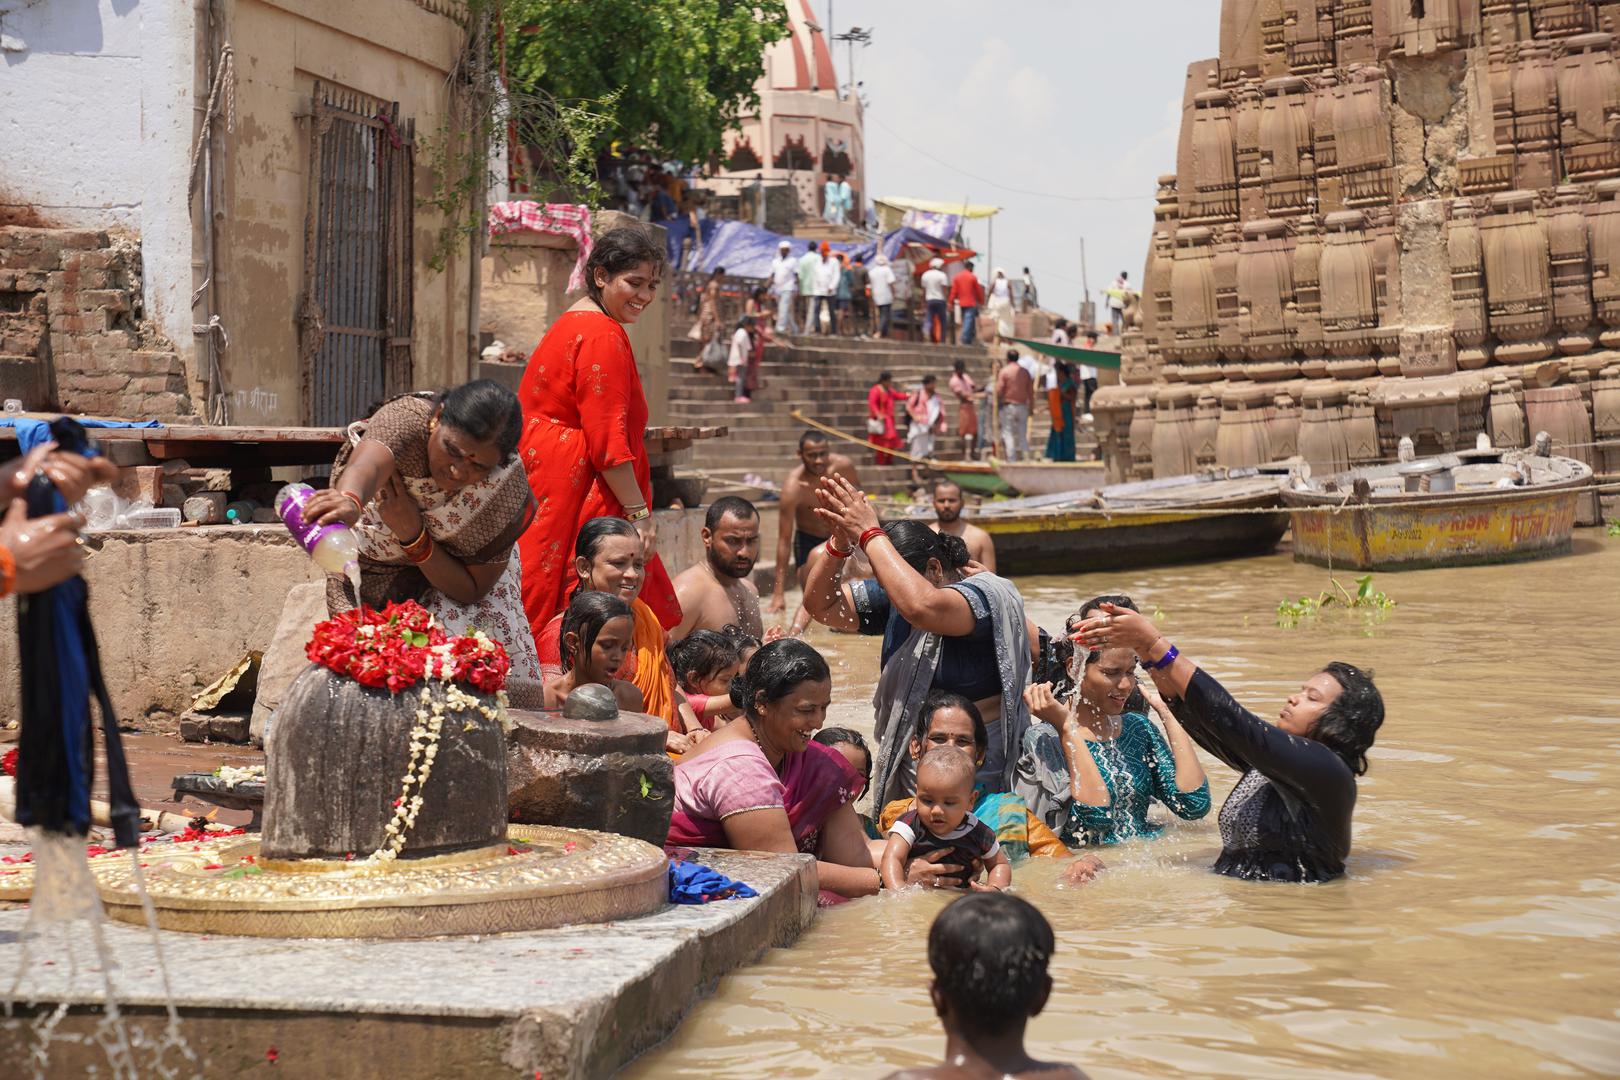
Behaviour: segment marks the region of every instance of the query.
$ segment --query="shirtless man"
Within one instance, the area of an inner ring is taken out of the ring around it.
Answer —
[[[708,509],[701,537],[706,555],[705,560],[684,570],[672,580],[683,612],[683,620],[670,634],[670,641],[680,641],[699,629],[719,631],[728,624],[740,625],[756,638],[763,635],[757,588],[750,578],[760,550],[760,517],[753,503],[732,495],[715,500]]]
[[[964,503],[960,486],[951,480],[937,480],[933,489],[933,505],[938,520],[931,527],[937,532],[949,533],[963,540],[973,561],[992,573],[996,572],[996,558],[993,540],[985,530],[962,520],[961,515]]]
[[[770,613],[783,612],[787,569],[791,555],[798,585],[802,588],[807,572],[811,551],[829,537],[825,525],[813,512],[817,504],[815,490],[823,477],[837,474],[859,489],[858,473],[849,457],[831,452],[827,437],[818,431],[805,431],[799,442],[800,466],[794,467],[785,481],[779,507],[779,533],[776,548],[776,570],[772,596],[766,609]]]
[[[1045,1008],[1054,986],[1047,967],[1056,945],[1050,925],[1034,906],[1012,894],[976,890],[944,908],[930,930],[927,952],[933,975],[929,993],[947,1039],[943,1064],[894,1072],[887,1080],[1085,1080],[1085,1074],[1069,1064],[1036,1060],[1029,1055],[1024,1044],[1027,1023]]]

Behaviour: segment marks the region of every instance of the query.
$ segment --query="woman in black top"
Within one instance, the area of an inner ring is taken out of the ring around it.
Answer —
[[[1203,748],[1243,774],[1218,815],[1223,848],[1214,870],[1241,879],[1319,882],[1341,876],[1351,844],[1351,819],[1356,797],[1356,778],[1367,771],[1366,755],[1384,718],[1384,704],[1370,673],[1341,662],[1330,663],[1290,696],[1275,725],[1263,722],[1232,699],[1219,683],[1170,645],[1146,617],[1113,604],[1102,605],[1105,614],[1086,620],[1076,630],[1076,639],[1093,648],[1111,645],[1134,648],[1185,731]]]

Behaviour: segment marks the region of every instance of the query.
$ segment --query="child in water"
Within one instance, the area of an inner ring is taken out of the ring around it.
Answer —
[[[928,939],[928,958],[934,976],[929,993],[947,1037],[944,1064],[892,1073],[887,1080],[1085,1080],[1085,1074],[1072,1066],[1034,1060],[1023,1047],[1027,1021],[1043,1011],[1054,985],[1047,968],[1056,943],[1049,923],[1033,905],[1013,895],[993,893],[966,896],[949,905],[934,921]]]
[[[951,881],[978,891],[987,889],[999,891],[1011,884],[1011,863],[992,830],[971,813],[976,768],[973,759],[955,746],[940,746],[926,751],[918,765],[914,804],[892,824],[880,866],[885,888],[896,890],[905,887],[905,866],[910,859],[944,848],[953,852],[951,859],[969,868],[980,860],[988,871],[988,886],[971,879],[972,869],[935,879],[939,886]]]
[[[862,735],[853,729],[841,727],[824,727],[813,736],[814,741],[839,752],[856,772],[862,775],[863,783],[857,798],[870,787],[873,759],[870,749]],[[879,840],[881,836],[870,816],[856,812],[868,840]]]
[[[611,688],[621,711],[643,711],[643,696],[635,684],[615,677],[632,643],[632,615],[628,604],[619,597],[597,591],[582,591],[575,594],[564,615],[560,629],[561,675],[544,684],[544,704],[546,708],[560,708],[570,693],[582,685],[594,683]]]
[[[739,714],[730,699],[730,685],[745,663],[735,639],[725,633],[709,630],[698,630],[669,647],[667,655],[679,686],[702,726],[711,732]]]

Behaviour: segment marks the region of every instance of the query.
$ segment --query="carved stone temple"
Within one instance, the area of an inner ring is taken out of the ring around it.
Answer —
[[[1319,473],[1395,455],[1400,437],[1411,435],[1420,453],[1471,447],[1482,430],[1499,446],[1522,446],[1540,429],[1609,479],[1620,479],[1620,447],[1585,446],[1620,432],[1620,0],[1223,0],[1219,57],[1189,65],[1175,171],[1160,177],[1140,315],[1125,336],[1122,385],[1099,392],[1093,407],[1114,480],[1178,474],[1207,465],[1244,466],[1299,454]]]

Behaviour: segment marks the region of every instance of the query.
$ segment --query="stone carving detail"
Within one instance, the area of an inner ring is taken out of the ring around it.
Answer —
[[[1485,261],[1487,310],[1492,333],[1504,344],[1496,350],[1499,359],[1517,362],[1544,359],[1553,352],[1551,343],[1545,339],[1552,329],[1549,256],[1545,232],[1533,212],[1534,194],[1528,191],[1514,191],[1492,197],[1491,212],[1482,220],[1480,229]]]
[[[1129,339],[1123,398],[1110,402],[1108,441],[1130,475],[1300,453],[1318,469],[1394,454],[1400,433],[1412,433],[1422,448],[1462,447],[1486,429],[1499,444],[1522,445],[1535,431],[1525,420],[1525,394],[1557,389],[1567,411],[1579,400],[1595,422],[1600,386],[1605,410],[1619,409],[1620,282],[1620,0],[1222,0],[1220,56],[1190,64],[1176,174],[1159,178],[1140,332]]]

